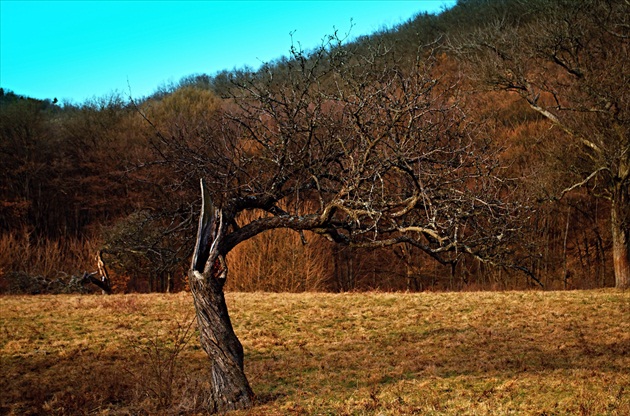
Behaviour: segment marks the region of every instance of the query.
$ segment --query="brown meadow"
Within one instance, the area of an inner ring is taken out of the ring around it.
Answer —
[[[319,294],[227,293],[227,299],[235,329],[245,348],[245,369],[257,397],[257,405],[249,411],[235,414],[332,414],[365,415],[429,414],[442,415],[541,414],[630,415],[630,292],[615,290],[554,292],[382,293]],[[207,357],[198,345],[193,321],[194,313],[189,293],[165,294],[21,296],[0,296],[0,414],[203,414],[204,392],[208,385]]]

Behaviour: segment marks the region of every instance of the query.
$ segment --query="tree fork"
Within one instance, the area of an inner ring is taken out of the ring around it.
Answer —
[[[219,248],[225,234],[226,224],[223,220],[223,211],[214,207],[201,180],[202,206],[195,248],[191,265],[188,275],[195,306],[201,345],[211,360],[211,397],[214,408],[209,410],[221,412],[248,408],[252,406],[254,396],[244,372],[243,360],[244,356],[242,346],[233,330],[223,292],[223,287],[227,277],[227,266]]]

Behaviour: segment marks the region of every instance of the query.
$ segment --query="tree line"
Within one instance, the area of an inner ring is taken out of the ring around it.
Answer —
[[[204,195],[223,225],[212,232],[223,237],[213,273],[231,270],[226,287],[235,290],[387,290],[628,287],[630,234],[628,100],[628,3],[623,1],[467,0],[438,15],[421,14],[399,26],[346,43],[338,33],[325,38],[320,46],[306,52],[293,45],[288,56],[258,68],[191,76],[148,97],[133,99],[115,94],[76,105],[27,98],[10,91],[0,91],[0,230],[1,234],[0,289],[8,291],[28,290],[32,277],[63,278],[95,268],[94,255],[101,252],[117,291],[167,291],[183,289],[192,283],[187,273],[195,245],[200,179],[204,179]]]

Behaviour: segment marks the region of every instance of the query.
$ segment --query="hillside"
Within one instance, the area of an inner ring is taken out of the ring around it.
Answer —
[[[112,284],[117,292],[179,291],[187,288],[186,272],[192,252],[199,205],[198,181],[206,178],[217,201],[257,201],[233,218],[232,230],[270,216],[321,214],[337,207],[326,228],[272,227],[230,248],[230,290],[299,291],[521,289],[586,289],[626,285],[628,265],[629,147],[627,45],[627,3],[592,0],[578,3],[540,0],[462,0],[453,8],[438,15],[419,14],[403,24],[345,44],[333,35],[324,47],[310,51],[292,50],[288,56],[254,71],[245,69],[188,76],[171,87],[132,101],[114,94],[77,105],[60,105],[53,100],[33,100],[10,91],[0,91],[0,293],[64,292],[71,278],[96,269],[95,255],[100,253],[111,273]],[[357,171],[358,153],[385,139],[366,172]],[[414,206],[382,221],[384,212],[415,198]],[[355,183],[381,184],[380,194],[365,187],[360,194]],[[377,248],[384,235],[403,244]],[[352,189],[353,195],[338,197],[343,189]],[[414,230],[404,235],[391,230]]]

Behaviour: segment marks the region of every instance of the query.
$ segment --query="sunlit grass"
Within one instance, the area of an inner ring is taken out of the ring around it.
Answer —
[[[246,372],[258,397],[257,407],[241,414],[392,414],[588,414],[630,415],[630,293],[612,290],[563,292],[508,292],[391,294],[387,293],[339,294],[312,294],[228,293],[227,298],[234,326],[246,350]],[[64,296],[0,297],[0,362],[1,368],[0,413],[27,414],[101,414],[201,412],[207,380],[206,357],[194,336],[180,355],[171,407],[161,409],[139,383],[151,374],[138,347],[159,337],[167,350],[176,330],[194,317],[190,294],[173,295]]]

